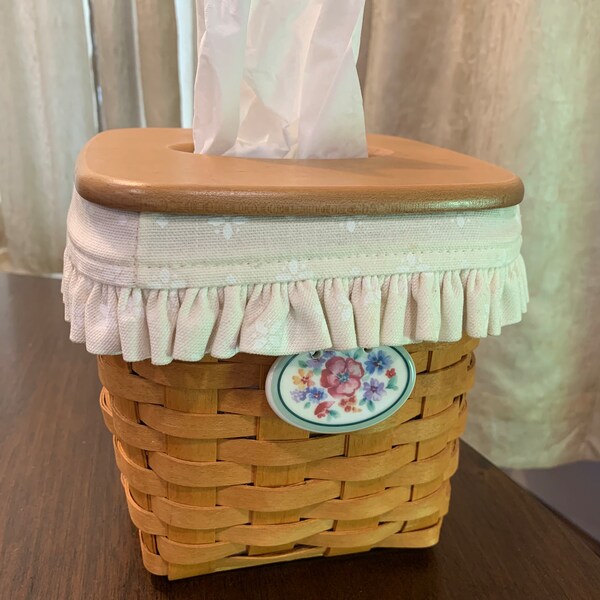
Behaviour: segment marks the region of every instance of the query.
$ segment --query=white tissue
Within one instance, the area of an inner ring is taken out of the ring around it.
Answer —
[[[356,67],[365,0],[197,0],[199,45],[194,104],[194,140],[196,153],[265,158],[342,158],[367,157],[367,150],[362,99]]]

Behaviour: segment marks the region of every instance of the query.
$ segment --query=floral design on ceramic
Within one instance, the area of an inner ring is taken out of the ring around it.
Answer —
[[[392,362],[392,358],[382,350],[379,350],[369,353],[366,363],[366,367],[367,373],[372,374],[376,373],[380,374],[389,367],[391,366]]]
[[[330,395],[337,399],[341,399],[353,396],[360,387],[361,381],[365,371],[363,365],[352,358],[340,356],[334,356],[325,362],[325,367],[321,374],[320,381],[321,386],[325,387]]]
[[[398,391],[398,376],[393,366],[395,361],[389,349],[378,348],[370,351],[360,349],[344,352],[325,351],[307,355],[297,363],[299,368],[291,375],[292,390],[291,397],[294,402],[303,404],[303,408],[310,411],[317,419],[328,421],[339,419],[343,413],[361,413],[364,409],[372,413],[377,411],[378,405],[382,400],[391,400],[390,393]]]
[[[298,370],[298,375],[295,375],[292,377],[293,383],[301,389],[309,387],[315,385],[312,379],[313,375],[313,371],[307,370],[306,372],[303,368]]]

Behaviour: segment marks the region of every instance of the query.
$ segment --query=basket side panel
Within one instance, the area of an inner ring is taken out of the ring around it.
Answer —
[[[330,556],[367,551],[375,547],[414,548],[431,546],[437,542],[443,517],[449,511],[450,479],[458,464],[458,440],[466,420],[466,394],[473,382],[475,340],[466,338],[453,344],[421,344],[408,347],[417,368],[417,381],[412,396],[393,417],[368,429],[344,435],[330,436],[311,434],[282,422],[270,409],[264,391],[265,379],[274,357],[240,355],[224,361],[208,357],[197,363],[176,363],[164,368],[147,363],[124,363],[120,357],[99,357],[99,371],[103,386],[101,405],[105,421],[114,436],[116,461],[120,471],[131,518],[140,531],[143,561],[149,571],[176,579],[224,570],[318,556]]]

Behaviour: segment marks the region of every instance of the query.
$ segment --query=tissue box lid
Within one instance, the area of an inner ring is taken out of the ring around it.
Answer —
[[[75,186],[80,195],[89,201],[109,207],[132,211],[214,215],[371,215],[483,210],[513,206],[523,199],[523,184],[517,176],[503,168],[450,150],[402,138],[378,135],[368,135],[369,159],[301,160],[243,158],[194,154],[191,130],[167,128],[109,130],[92,138],[81,151],[77,164]]]

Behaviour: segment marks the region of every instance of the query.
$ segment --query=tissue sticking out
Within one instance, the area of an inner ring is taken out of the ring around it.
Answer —
[[[362,98],[356,65],[359,50],[365,0],[197,0],[198,22],[198,64],[195,87],[193,134],[196,153],[267,158],[354,158],[367,156],[367,149]]]

